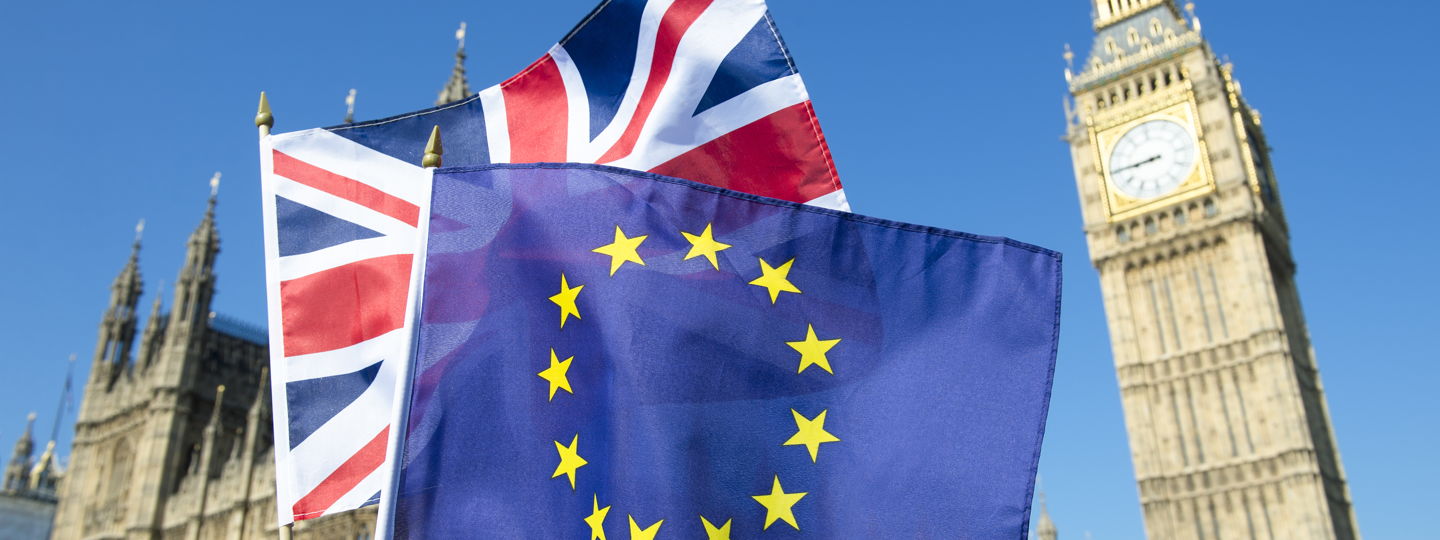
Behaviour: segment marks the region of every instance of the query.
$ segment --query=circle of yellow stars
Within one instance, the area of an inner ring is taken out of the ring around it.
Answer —
[[[824,429],[828,408],[810,418],[790,408],[797,432],[781,445],[786,446],[804,446],[813,463],[817,463],[820,445],[841,440]],[[763,529],[767,529],[777,521],[782,521],[799,531],[799,526],[794,514],[794,506],[807,496],[808,492],[785,492],[777,473],[774,477],[770,493],[751,496],[767,510]],[[809,366],[816,366],[834,376],[827,354],[841,339],[819,339],[812,324],[808,324],[804,339],[785,343],[800,355],[796,373],[801,376]],[[611,243],[595,248],[592,252],[610,257],[609,277],[613,277],[627,263],[646,266],[637,249],[650,235],[628,236],[618,224]],[[804,294],[789,278],[794,258],[776,266],[757,256],[761,275],[747,283],[765,289],[773,306],[777,303],[782,293]],[[734,246],[716,241],[711,222],[698,234],[680,231],[691,246],[683,260],[703,257],[715,270],[719,270],[718,253]],[[579,451],[579,433],[567,444],[554,441],[559,461],[551,479],[566,477],[573,492],[576,488],[576,476],[580,468],[588,464]],[[575,394],[568,377],[568,372],[574,360],[573,356],[561,360],[551,347],[549,367],[536,375],[548,382],[547,402],[553,402],[558,389]],[[577,301],[585,285],[572,286],[562,272],[559,291],[548,299],[560,308],[560,327],[562,331],[570,317],[583,321]],[[599,507],[598,492],[592,495],[592,513],[582,520],[590,528],[591,540],[606,540],[604,522],[612,506]],[[628,514],[630,540],[654,540],[665,520],[661,519],[643,527]],[[702,515],[698,516],[709,540],[730,540],[733,519],[728,518],[719,527]]]

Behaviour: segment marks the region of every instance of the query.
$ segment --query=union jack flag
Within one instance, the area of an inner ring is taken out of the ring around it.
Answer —
[[[277,471],[277,500],[281,524],[376,503],[390,476],[390,468],[385,466],[397,386],[409,357],[415,287],[430,196],[430,171],[362,147],[320,129],[269,137],[262,142],[263,200]]]
[[[430,130],[438,124],[445,144],[444,165],[463,166],[497,163],[560,162],[598,163],[672,176],[744,192],[840,210],[850,209],[800,74],[763,0],[606,0],[548,52],[518,74],[467,99],[425,111],[330,128],[336,134],[409,163],[419,164]]]
[[[455,103],[396,117],[270,137],[261,142],[277,458],[277,502],[281,524],[376,503],[390,483],[395,464],[387,459],[399,444],[390,427],[402,412],[408,373],[430,195],[430,173],[419,166],[430,131],[438,125],[444,141],[444,164],[450,166],[537,162],[587,162],[648,171],[769,197],[841,210],[850,210],[803,81],[763,0],[606,0],[543,56],[512,78]]]

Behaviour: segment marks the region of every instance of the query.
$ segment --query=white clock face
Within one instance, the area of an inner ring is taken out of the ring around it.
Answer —
[[[1117,143],[1111,153],[1108,165],[1111,177],[1117,189],[1128,196],[1138,199],[1151,199],[1170,193],[1183,182],[1195,168],[1197,155],[1194,142],[1189,132],[1183,125],[1174,121],[1157,119],[1142,123],[1126,132]]]

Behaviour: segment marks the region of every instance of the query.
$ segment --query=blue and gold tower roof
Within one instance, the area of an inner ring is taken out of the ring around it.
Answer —
[[[1081,67],[1081,72],[1069,80],[1072,94],[1114,80],[1138,69],[1176,56],[1201,44],[1198,22],[1187,22],[1172,0],[1095,0],[1095,27],[1097,32],[1089,54]]]

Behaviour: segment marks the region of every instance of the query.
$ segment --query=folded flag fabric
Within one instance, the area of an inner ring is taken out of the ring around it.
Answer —
[[[542,57],[511,78],[468,99],[427,110],[380,120],[328,128],[334,134],[409,163],[418,164],[433,126],[439,126],[444,141],[446,166],[469,166],[496,163],[561,162],[599,163],[659,173],[760,195],[841,210],[849,208],[810,98],[794,62],[763,0],[606,0]]]
[[[440,169],[435,172],[416,360],[394,520],[396,538],[737,538],[1024,538],[1058,342],[1061,283],[1061,254],[1015,241],[897,223],[749,195],[682,180],[597,165],[533,164]]]

